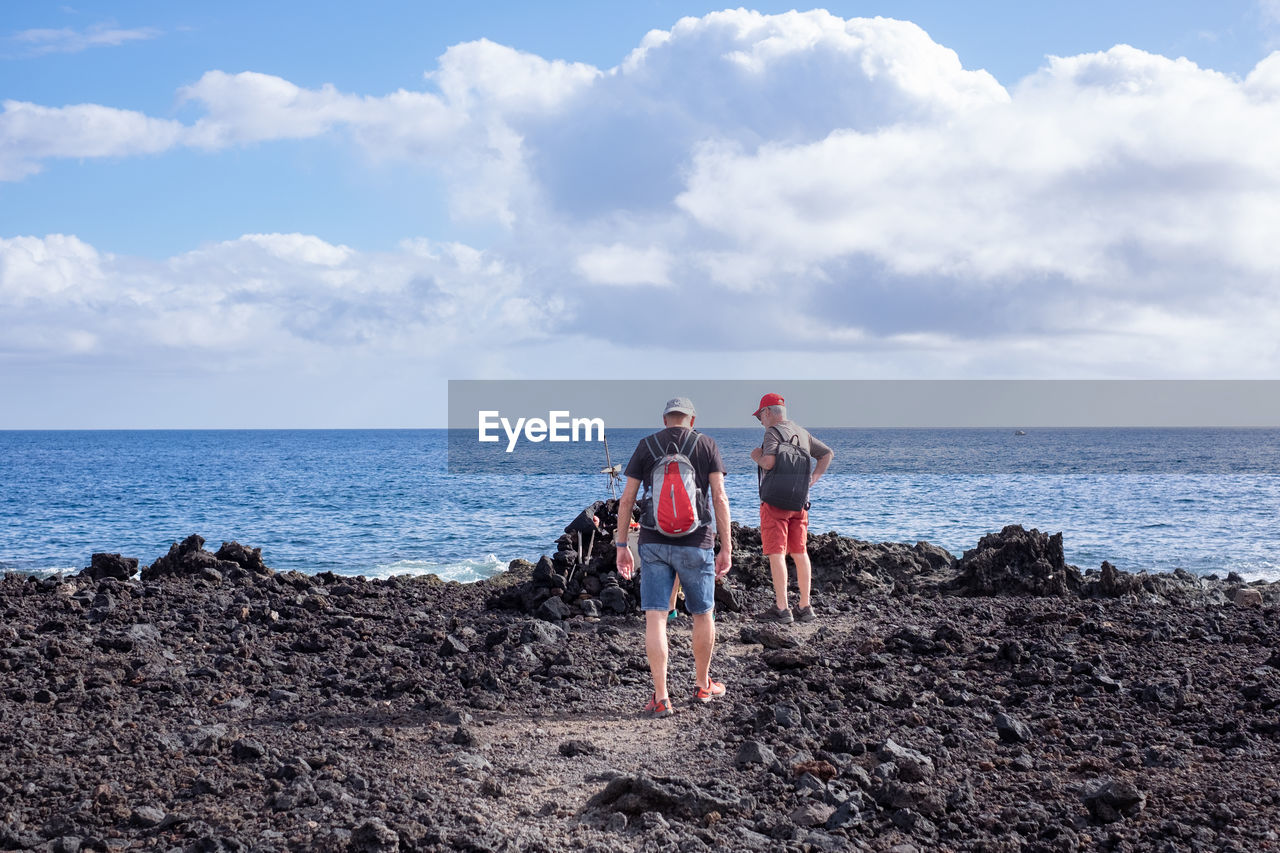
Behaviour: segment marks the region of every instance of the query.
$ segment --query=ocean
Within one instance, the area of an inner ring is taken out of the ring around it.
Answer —
[[[225,539],[262,547],[266,563],[276,569],[384,577],[396,574],[433,572],[448,580],[473,581],[499,572],[514,558],[534,559],[551,549],[563,526],[592,501],[611,497],[600,443],[544,444],[503,456],[500,447],[474,445],[474,434],[437,430],[219,430],[215,431],[0,431],[0,570],[40,573],[79,571],[96,551],[119,552],[148,564],[189,533],[200,533],[214,548]],[[1063,534],[1067,560],[1086,570],[1108,560],[1124,570],[1170,571],[1178,566],[1199,574],[1237,572],[1247,578],[1280,579],[1280,429],[1029,429],[1022,435],[1008,429],[812,429],[838,453],[834,466],[812,493],[811,528],[874,541],[931,541],[959,555],[985,534],[1014,523]],[[734,520],[757,524],[754,467],[748,455],[762,434],[755,429],[706,429],[722,447]],[[624,463],[646,429],[609,432],[612,461]]]

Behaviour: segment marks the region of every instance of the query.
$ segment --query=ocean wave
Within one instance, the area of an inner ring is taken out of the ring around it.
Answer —
[[[426,560],[401,560],[390,563],[376,565],[364,573],[367,578],[387,578],[397,575],[419,575],[434,574],[443,580],[467,583],[492,577],[506,570],[508,564],[493,554],[488,554],[483,559],[448,562],[441,562]]]
[[[1244,562],[1235,564],[1228,567],[1227,571],[1233,571],[1246,581],[1250,582],[1259,580],[1269,582],[1280,581],[1280,565],[1267,561],[1258,561],[1256,562]]]
[[[52,577],[77,575],[83,568],[78,566],[60,567],[51,567],[35,569],[24,569],[8,563],[0,567],[0,574],[9,573],[31,576],[42,579]]]

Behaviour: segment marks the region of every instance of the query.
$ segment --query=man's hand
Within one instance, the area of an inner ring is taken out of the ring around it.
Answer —
[[[629,548],[616,548],[617,554],[617,568],[619,573],[624,580],[630,580],[634,571],[634,559]]]
[[[722,547],[715,557],[715,577],[722,580],[730,571],[732,564],[732,556],[730,552]]]
[[[758,464],[763,452],[761,447],[757,447],[751,450],[750,456],[752,460]]]

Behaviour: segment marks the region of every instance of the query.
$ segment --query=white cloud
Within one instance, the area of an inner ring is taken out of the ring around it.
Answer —
[[[7,40],[20,49],[21,55],[36,56],[52,53],[76,53],[92,47],[107,46],[117,46],[131,42],[153,39],[162,34],[160,30],[150,27],[127,29],[108,23],[100,23],[83,30],[68,28],[39,28],[23,30],[10,35]]]
[[[551,316],[564,307],[555,297],[526,292],[520,271],[485,252],[461,245],[411,241],[392,253],[362,253],[304,234],[252,234],[157,261],[103,254],[75,237],[58,235],[0,240],[0,321],[13,332],[0,340],[0,352],[34,352],[54,356],[85,352],[96,341],[129,341],[130,350],[149,360],[158,351],[180,360],[200,351],[260,360],[280,368],[301,352],[348,352],[429,355],[499,336],[509,344],[545,339]],[[97,331],[91,339],[83,329]]]
[[[619,244],[594,248],[578,256],[575,266],[588,282],[607,285],[646,285],[667,286],[671,284],[668,272],[671,259],[667,252],[659,247],[640,249]]]
[[[83,158],[120,157],[161,152],[172,147],[182,139],[185,130],[179,122],[149,117],[142,113],[91,104],[84,104],[54,108],[13,100],[5,100],[0,118],[0,180],[16,180],[38,172],[42,160],[52,158]]]
[[[264,346],[350,352],[387,348],[499,359],[475,341],[500,340],[515,372],[533,370],[512,342],[601,341],[600,302],[631,318],[663,313],[691,350],[747,352],[760,344],[843,354],[841,363],[889,372],[894,363],[937,375],[1255,375],[1278,354],[1268,322],[1280,315],[1280,247],[1271,224],[1280,219],[1280,167],[1271,142],[1280,136],[1280,52],[1264,59],[1244,80],[1125,46],[1080,56],[1056,57],[1009,91],[907,21],[839,18],[821,11],[771,16],[731,9],[655,31],[611,70],[546,59],[483,40],[450,47],[427,76],[427,90],[368,95],[301,86],[270,74],[209,72],[179,93],[197,117],[185,124],[94,104],[55,108],[9,101],[0,117],[0,179],[19,179],[53,157],[117,157],[186,145],[212,149],[341,134],[370,160],[436,171],[448,184],[453,215],[501,222],[502,233],[480,248],[409,239],[394,252],[372,253],[298,234],[259,234],[206,246],[156,264],[24,237],[5,245],[6,257],[46,255],[2,279],[10,308],[34,323],[34,303],[44,300],[41,338],[49,347],[90,346],[88,315],[54,310],[89,294],[157,347],[196,345],[243,353]],[[55,271],[97,268],[96,278]]]
[[[55,234],[42,238],[31,237],[0,238],[0,304],[19,305],[35,301],[56,303],[95,291],[102,281],[102,257],[94,248],[73,236]]]
[[[1280,249],[1263,224],[1280,218],[1280,168],[1269,143],[1280,131],[1280,110],[1249,95],[1261,86],[1121,46],[1101,54],[1052,60],[1047,68],[1022,83],[1009,104],[991,104],[940,125],[900,125],[871,134],[839,129],[818,142],[800,145],[770,144],[750,153],[722,144],[702,146],[678,204],[703,227],[730,240],[739,252],[823,264],[850,258],[868,258],[902,277],[942,276],[958,289],[987,288],[992,281],[1030,289],[1097,288],[1134,294],[1205,289],[1185,274],[1186,269],[1244,280],[1280,269]],[[1152,275],[1167,265],[1171,277],[1154,285]]]

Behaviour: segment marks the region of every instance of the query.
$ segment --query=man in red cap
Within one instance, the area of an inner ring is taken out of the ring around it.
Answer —
[[[763,551],[769,560],[776,605],[757,616],[757,620],[781,624],[813,621],[815,617],[811,605],[811,566],[806,547],[808,523],[808,491],[826,472],[834,456],[831,448],[812,436],[802,427],[788,419],[784,397],[771,392],[763,396],[754,415],[766,429],[762,445],[752,450],[750,458],[758,464],[760,477],[760,528]],[[796,566],[799,600],[794,612],[788,607],[786,554],[791,556]]]

